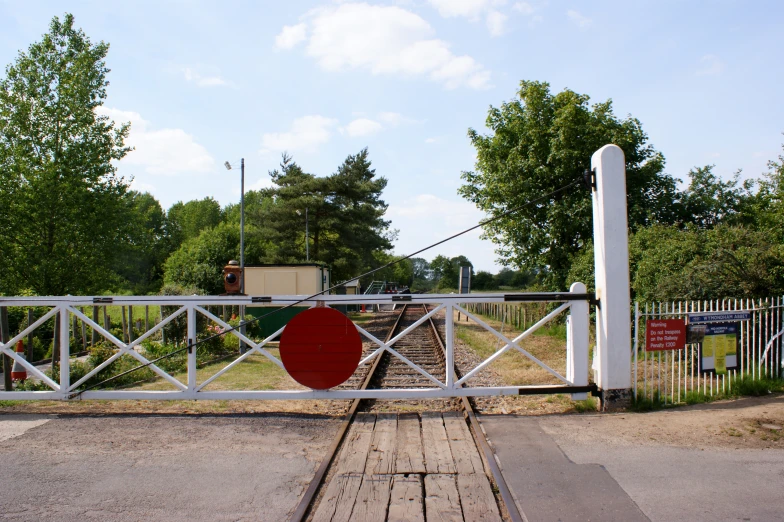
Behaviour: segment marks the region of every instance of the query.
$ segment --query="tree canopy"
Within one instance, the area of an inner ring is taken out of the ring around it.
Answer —
[[[332,267],[333,280],[337,281],[349,279],[370,268],[380,266],[377,253],[391,249],[394,232],[389,230],[389,221],[383,219],[387,206],[380,196],[388,181],[382,177],[377,177],[369,159],[367,148],[357,154],[348,156],[333,175],[319,176],[307,173],[285,153],[280,168],[270,173],[274,185],[268,192],[276,204],[261,208],[248,217],[253,223],[269,232],[269,238],[274,247],[269,257],[275,263],[302,262],[306,257],[305,233],[307,220],[309,257],[311,261],[325,263]]]
[[[484,135],[470,128],[468,135],[477,152],[476,171],[462,173],[464,183],[459,193],[491,216],[496,216],[580,179],[583,171],[589,167],[592,153],[607,143],[616,143],[624,152],[626,157],[629,221],[632,230],[654,223],[673,223],[677,218],[675,179],[663,173],[664,158],[649,142],[640,122],[631,116],[621,120],[614,115],[611,100],[589,105],[589,96],[567,89],[553,96],[547,83],[523,80],[516,99],[490,108],[486,123],[492,134]],[[592,238],[591,194],[583,188],[577,187],[556,195],[544,202],[524,208],[485,227],[483,233],[498,245],[497,251],[503,263],[541,271],[548,286],[563,289],[573,256]]]
[[[125,218],[127,182],[117,175],[113,162],[121,159],[131,150],[123,144],[129,130],[128,124],[115,127],[107,118],[96,113],[106,98],[108,68],[104,60],[110,47],[104,42],[93,43],[80,29],[74,28],[74,17],[68,13],[63,19],[53,18],[47,33],[7,67],[5,77],[0,82],[0,208],[0,266],[0,280],[5,293],[30,289],[41,295],[85,292],[103,288],[110,273],[115,246],[124,241],[128,234]]]

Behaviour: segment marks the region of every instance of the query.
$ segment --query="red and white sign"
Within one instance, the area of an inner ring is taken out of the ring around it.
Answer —
[[[678,350],[685,348],[686,334],[686,325],[684,319],[652,319],[646,321],[646,351]]]

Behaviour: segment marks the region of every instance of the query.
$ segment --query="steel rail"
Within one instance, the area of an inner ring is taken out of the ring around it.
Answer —
[[[319,490],[323,483],[329,468],[337,454],[350,425],[353,421],[358,407],[363,399],[354,399],[339,428],[335,437],[319,467],[291,517],[289,522],[302,522],[306,518]],[[360,387],[361,391],[366,389],[370,383],[384,354],[380,352],[375,358],[367,374]],[[393,336],[408,306],[405,304],[386,337],[384,343],[388,343]]]

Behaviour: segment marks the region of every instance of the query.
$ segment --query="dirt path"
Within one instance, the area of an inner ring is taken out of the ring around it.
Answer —
[[[589,425],[596,440],[616,444],[643,445],[666,445],[700,449],[721,448],[756,449],[784,449],[784,394],[771,394],[766,397],[753,397],[682,407],[647,413],[596,414],[576,416],[564,415],[539,417],[540,423],[547,432],[567,440],[576,440],[580,437],[579,428]]]

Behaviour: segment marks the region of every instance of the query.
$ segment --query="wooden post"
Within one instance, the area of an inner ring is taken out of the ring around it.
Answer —
[[[51,363],[52,378],[56,380],[55,370],[58,359],[59,361],[61,334],[60,336],[61,326],[60,316],[59,312],[54,316],[54,326],[53,343]]]
[[[80,319],[81,327],[82,349],[86,349],[87,344],[86,335],[86,325],[84,321]],[[84,313],[84,307],[82,307],[82,313]]]
[[[121,306],[121,315],[122,337],[122,341],[128,343],[128,336],[127,331],[128,333],[127,325],[126,310],[125,306]]]
[[[106,331],[110,331],[111,327],[111,322],[108,314],[107,307],[105,304],[103,307],[104,328]]]
[[[34,341],[33,333],[31,330],[27,337],[27,360],[32,362],[34,359]],[[27,313],[27,326],[33,325],[34,319],[32,308],[28,308]]]
[[[602,410],[624,407],[631,401],[631,375],[630,306],[627,199],[625,161],[623,150],[615,145],[606,145],[592,155],[591,165],[595,172],[595,188],[592,195],[594,236],[596,296],[600,303],[596,310],[597,364],[596,381],[601,391]]]
[[[162,344],[166,344],[165,343],[164,331],[165,327],[161,327],[159,331],[160,331],[161,341]],[[161,323],[164,319],[163,312],[164,308],[162,304],[159,308],[160,317]]]
[[[128,305],[128,343],[132,342],[134,339],[134,331],[133,310],[132,305]]]
[[[0,307],[0,338],[4,344],[10,340],[10,336],[7,309],[6,307]],[[5,391],[11,391],[13,387],[11,376],[12,366],[10,357],[4,354],[3,355],[3,364],[4,386]]]
[[[92,318],[95,323],[98,324],[99,318],[99,310],[97,306],[93,306],[93,309]],[[98,335],[96,330],[93,327],[92,331],[91,340],[91,345],[93,346],[97,343],[97,339]]]

